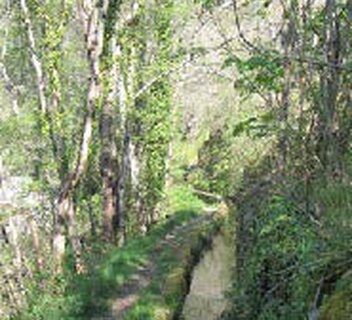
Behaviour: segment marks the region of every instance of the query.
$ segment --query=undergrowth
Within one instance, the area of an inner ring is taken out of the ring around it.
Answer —
[[[314,314],[320,314],[321,319],[350,319],[352,291],[346,280],[351,271],[352,255],[351,247],[352,241],[351,229],[352,219],[350,212],[352,205],[352,187],[344,182],[329,184],[316,181],[311,187],[309,203],[304,203],[301,198],[290,196],[290,192],[285,192],[285,185],[271,182],[258,193],[257,186],[250,190],[237,209],[237,218],[241,221],[242,229],[238,230],[237,243],[247,242],[240,252],[237,276],[234,280],[234,287],[230,296],[233,302],[233,309],[226,318],[233,320],[291,320],[306,319]]]

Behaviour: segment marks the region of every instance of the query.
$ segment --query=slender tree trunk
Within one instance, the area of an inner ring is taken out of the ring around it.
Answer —
[[[129,199],[132,203],[132,207],[137,214],[138,219],[137,223],[140,230],[144,233],[143,222],[141,218],[142,202],[140,188],[140,183],[139,179],[140,175],[140,157],[137,144],[134,143],[133,139],[133,135],[139,133],[134,118],[130,116],[134,109],[138,109],[138,105],[133,97],[135,93],[135,83],[137,83],[137,52],[135,43],[131,43],[131,49],[129,53],[129,58],[127,74],[127,79],[124,79],[124,74],[121,75],[119,85],[120,91],[120,108],[122,123],[124,131],[123,147],[122,154],[121,170],[118,183],[118,205],[117,210],[119,217],[119,232],[124,239],[126,237],[125,222],[125,199]],[[130,194],[126,194],[126,186],[128,179],[130,179],[131,185]],[[121,240],[120,245],[123,244]]]
[[[65,223],[67,218],[68,235],[71,243],[73,252],[75,259],[75,267],[77,272],[81,273],[83,270],[83,266],[81,260],[81,249],[79,241],[76,233],[75,212],[74,203],[71,195],[63,197],[59,199],[58,212],[58,221],[56,225],[54,239],[53,243],[54,247],[54,258],[58,263],[57,265],[58,271],[61,271],[61,263],[63,260],[65,253],[66,238],[65,233]]]
[[[340,55],[341,45],[339,19],[336,4],[334,0],[326,0],[325,7],[325,20],[324,49],[325,61],[327,65],[321,74],[320,79],[320,98],[318,108],[319,112],[318,123],[318,155],[322,164],[327,179],[332,179],[336,171],[336,167],[340,160],[339,155],[336,149],[337,143],[334,133],[334,128],[336,124],[336,110],[337,96],[340,84],[340,73],[338,67],[341,58]]]
[[[289,110],[291,103],[291,84],[292,80],[293,70],[292,62],[290,58],[292,50],[293,52],[296,35],[295,17],[293,16],[298,12],[296,0],[291,0],[289,7],[284,9],[284,13],[287,17],[288,21],[287,20],[286,32],[283,33],[282,42],[285,57],[284,66],[285,73],[284,76],[284,86],[281,98],[280,108],[279,115],[279,120],[282,124],[281,131],[279,135],[279,141],[278,145],[279,149],[279,172],[284,173],[286,165],[286,161],[288,149],[288,142],[287,123],[289,114]]]
[[[58,271],[61,271],[62,260],[65,254],[65,246],[66,242],[65,229],[65,225],[67,216],[72,223],[73,219],[74,210],[72,208],[72,199],[75,189],[79,182],[87,167],[89,153],[89,149],[92,138],[93,126],[93,114],[98,104],[101,97],[100,71],[99,68],[99,57],[101,53],[103,40],[102,20],[103,8],[99,6],[97,2],[88,0],[78,4],[78,9],[82,22],[87,48],[87,55],[90,71],[90,77],[87,96],[87,110],[84,122],[79,154],[75,169],[66,179],[62,186],[58,202],[58,222],[55,229],[54,241],[53,245],[54,249],[54,257],[57,263]],[[74,238],[74,233],[71,229],[70,239],[71,237],[72,246],[75,250],[79,250],[79,246],[76,245]],[[75,228],[73,223],[70,228]],[[76,256],[80,255],[77,251]]]
[[[118,226],[119,246],[122,246],[125,240],[125,219],[124,215],[125,205],[125,186],[128,167],[128,153],[130,141],[130,134],[128,122],[127,107],[127,91],[125,85],[125,77],[122,71],[119,76],[118,86],[119,94],[119,104],[121,119],[121,128],[124,133],[122,141],[122,154],[120,170],[117,185],[117,204],[116,211],[118,219]]]
[[[140,153],[137,145],[133,143],[132,139],[130,139],[129,154],[130,171],[131,177],[132,194],[134,201],[135,210],[137,214],[137,220],[139,230],[143,235],[146,231],[146,224],[143,217],[143,203],[141,191],[140,180]]]
[[[21,225],[17,219],[19,215],[13,216],[8,219],[8,227],[9,225],[8,235],[9,243],[11,244],[14,255],[13,261],[15,280],[16,284],[13,288],[13,292],[16,305],[20,308],[23,303],[23,295],[22,295],[25,290],[23,279],[22,270],[23,264],[22,266],[23,254],[21,248],[21,238],[17,228]]]
[[[14,219],[15,221],[16,216],[14,217],[10,217],[8,221],[9,228],[8,233],[8,237],[9,241],[13,248],[14,256],[14,264],[18,272],[20,272],[22,264],[22,253],[20,245],[19,234],[17,228],[18,227],[15,222]]]
[[[27,33],[32,64],[35,70],[38,94],[41,113],[44,116],[47,112],[47,105],[45,95],[45,82],[42,64],[40,60],[37,55],[37,50],[35,38],[33,29],[34,30],[26,0],[20,0],[20,3],[23,14]]]
[[[104,99],[100,121],[101,159],[100,160],[102,181],[103,203],[103,238],[107,241],[113,242],[115,240],[116,232],[116,201],[118,164],[117,155],[117,147],[115,137],[116,129],[114,123],[116,123],[116,106],[115,102],[117,99],[118,70],[117,66],[120,56],[120,48],[114,36],[110,40],[112,50],[110,70],[105,70],[105,74],[104,78],[106,79],[105,87],[105,91],[107,91],[107,97]]]
[[[3,38],[4,43],[1,51],[0,60],[0,78],[3,81],[5,89],[9,95],[10,100],[12,107],[12,112],[16,117],[19,113],[19,104],[18,99],[20,96],[20,91],[16,85],[12,81],[8,73],[5,62],[5,58],[7,53],[7,47],[8,27],[11,21],[10,9],[10,5],[7,0],[7,13],[8,19],[5,20],[4,40]]]
[[[91,235],[93,238],[96,237],[97,233],[96,220],[94,216],[92,201],[88,200],[87,207],[89,215],[90,226],[91,234]]]
[[[141,158],[141,150],[139,150],[139,145],[133,141],[133,135],[137,136],[141,134],[139,124],[133,123],[132,119],[127,119],[126,126],[126,131],[128,134],[128,147],[126,151],[128,154],[128,167],[130,171],[131,185],[131,196],[133,200],[134,208],[137,214],[138,220],[137,222],[139,230],[144,234],[146,230],[145,223],[143,220],[142,208],[142,200],[140,176]],[[138,74],[137,70],[138,68],[138,58],[136,45],[134,42],[132,45],[130,54],[131,58],[128,74],[127,88],[130,104],[130,108],[134,108],[136,113],[140,111],[140,106],[134,98],[136,91],[136,86]]]
[[[29,219],[29,225],[32,237],[32,242],[36,257],[37,266],[38,270],[42,270],[44,266],[44,261],[42,257],[42,254],[40,237],[37,223],[34,217],[32,215]]]
[[[75,269],[77,273],[83,273],[84,271],[84,267],[82,262],[81,251],[81,244],[79,238],[77,234],[76,221],[75,206],[74,202],[72,198],[70,198],[69,197],[67,206],[68,224],[68,235],[71,242],[71,244],[74,256],[75,264]]]
[[[68,211],[69,203],[68,199],[59,197],[57,219],[54,226],[53,247],[53,257],[56,264],[55,268],[57,272],[62,272],[62,263],[65,253],[66,241],[65,230],[66,212]]]
[[[125,212],[126,210],[125,206],[126,184],[128,169],[129,160],[128,155],[129,155],[130,133],[128,129],[127,129],[124,136],[123,147],[121,167],[118,183],[118,203],[117,207],[118,219],[118,226],[119,246],[122,246],[124,244],[126,236]]]

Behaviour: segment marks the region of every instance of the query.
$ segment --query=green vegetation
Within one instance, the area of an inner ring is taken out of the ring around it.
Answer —
[[[236,254],[231,287],[226,294],[228,305],[217,317],[228,320],[343,320],[351,318],[352,209],[352,95],[352,5],[350,0],[184,1],[160,0],[5,0],[0,6],[0,318],[29,320],[82,319],[109,317],[131,320],[168,320],[180,318],[194,268],[219,228],[227,229]]]
[[[346,320],[350,318],[352,311],[351,298],[352,292],[351,283],[351,276],[346,274],[342,278],[336,285],[336,287],[330,296],[326,300],[323,306],[322,311],[321,320],[331,319],[332,320],[339,319]]]

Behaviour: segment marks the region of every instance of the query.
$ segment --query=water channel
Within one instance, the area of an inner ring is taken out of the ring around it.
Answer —
[[[225,310],[227,303],[225,296],[226,289],[227,291],[231,283],[232,267],[234,259],[233,254],[233,249],[229,240],[220,232],[218,235],[214,237],[212,245],[210,249],[206,251],[203,257],[193,271],[191,286],[190,291],[186,298],[181,318],[183,320],[214,320],[219,319],[221,313]]]

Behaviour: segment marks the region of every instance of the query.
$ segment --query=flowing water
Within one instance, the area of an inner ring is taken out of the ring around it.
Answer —
[[[214,237],[211,249],[206,252],[204,256],[194,270],[189,294],[186,298],[181,318],[184,320],[217,320],[226,307],[227,302],[224,294],[231,284],[232,265],[234,260],[232,247],[229,242],[223,234],[219,234]]]

